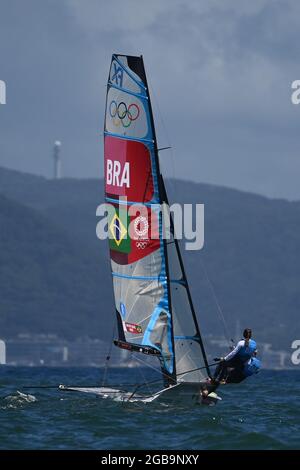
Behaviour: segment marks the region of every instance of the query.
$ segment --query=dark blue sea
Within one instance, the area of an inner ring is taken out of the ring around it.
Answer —
[[[160,404],[156,402],[144,404],[127,404],[74,392],[63,392],[54,388],[24,389],[25,385],[56,385],[62,383],[72,385],[98,385],[101,381],[102,369],[90,368],[24,368],[0,366],[0,449],[134,449],[162,449],[166,450],[195,449],[300,449],[300,371],[264,371],[240,385],[227,385],[218,390],[223,400],[216,406],[190,405],[183,406]],[[132,374],[131,369],[111,369],[109,373],[109,381],[116,384],[128,382]]]

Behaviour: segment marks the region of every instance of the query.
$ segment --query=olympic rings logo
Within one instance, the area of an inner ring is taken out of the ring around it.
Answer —
[[[111,100],[109,107],[109,113],[112,119],[115,126],[119,126],[121,123],[124,128],[129,127],[133,121],[137,120],[140,114],[140,108],[136,103],[132,103],[127,107],[126,103],[122,101],[118,105],[115,100]]]
[[[141,250],[145,249],[148,244],[148,240],[146,241],[142,241],[136,242],[136,247],[139,249],[143,249]]]

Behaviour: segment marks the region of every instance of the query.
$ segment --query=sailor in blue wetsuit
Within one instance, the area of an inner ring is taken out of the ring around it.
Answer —
[[[252,357],[246,363],[243,368],[244,369],[231,369],[228,374],[226,378],[226,383],[239,383],[244,380],[248,377],[252,375],[256,374],[260,371],[261,367],[261,362],[258,358],[254,357]]]
[[[214,376],[212,380],[213,383],[218,383],[223,382],[227,374],[229,368],[235,369],[237,373],[242,374],[243,369],[245,364],[255,355],[256,351],[256,342],[251,338],[252,334],[252,330],[248,328],[244,330],[243,335],[244,339],[240,340],[234,349],[224,358],[220,358],[220,362],[215,371]]]

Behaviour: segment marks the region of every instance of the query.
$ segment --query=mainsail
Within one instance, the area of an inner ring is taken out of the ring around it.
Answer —
[[[158,356],[166,383],[176,383],[178,379],[189,382],[198,382],[204,379],[203,368],[209,375],[209,369],[180,253],[178,242],[174,236],[172,221],[170,229],[170,239],[165,239],[164,221],[161,210],[162,203],[167,203],[167,196],[159,165],[158,151],[150,99],[142,57],[113,55],[110,70],[107,89],[104,138],[105,182],[105,194],[108,211],[108,226],[111,263],[118,330],[118,337],[114,344],[129,350]]]

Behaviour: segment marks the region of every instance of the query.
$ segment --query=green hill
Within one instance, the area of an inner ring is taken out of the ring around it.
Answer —
[[[46,212],[42,213],[8,199],[0,194],[0,337],[11,337],[21,332],[34,333],[54,333],[69,338],[85,335],[97,337],[100,330],[105,328],[107,321],[98,311],[102,301],[107,304],[112,300],[108,288],[101,293],[98,287],[106,283],[103,266],[104,260],[89,248],[73,240],[71,234],[66,232],[63,228],[48,220]]]

